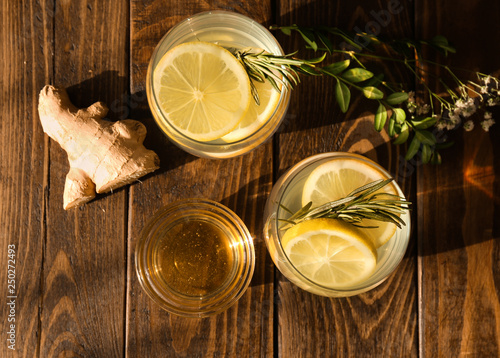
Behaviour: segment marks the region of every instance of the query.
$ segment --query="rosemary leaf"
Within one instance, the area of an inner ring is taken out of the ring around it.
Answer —
[[[231,48],[230,49],[233,54],[241,63],[244,67],[249,77],[253,80],[260,82],[267,80],[280,93],[280,85],[290,90],[300,82],[299,73],[310,75],[322,75],[316,68],[315,65],[323,61],[327,53],[319,57],[310,60],[294,59],[295,52],[284,56],[279,56],[266,53],[263,51],[257,52],[253,52],[249,49],[238,50]],[[260,101],[257,91],[252,90],[252,96],[258,105]]]
[[[289,219],[278,219],[286,224],[279,228],[285,230],[298,223],[307,220],[319,218],[325,218],[340,219],[364,228],[375,228],[378,226],[366,225],[359,225],[362,221],[367,219],[376,221],[392,223],[400,228],[407,223],[399,216],[409,209],[411,203],[397,195],[388,193],[376,193],[381,189],[393,181],[393,179],[378,180],[365,185],[356,189],[344,198],[331,202],[326,203],[316,208],[311,209],[313,203],[310,202],[294,213],[282,205],[280,205],[283,209],[292,214]]]

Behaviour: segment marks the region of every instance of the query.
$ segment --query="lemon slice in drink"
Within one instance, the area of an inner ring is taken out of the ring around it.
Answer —
[[[275,110],[279,101],[280,93],[272,87],[272,86],[267,80],[263,82],[253,81],[253,83],[259,95],[260,104],[258,105],[252,97],[252,99],[246,114],[238,125],[233,131],[221,138],[223,140],[227,142],[235,142],[243,139],[249,136],[255,132],[266,123],[266,122],[271,116]]]
[[[349,194],[354,190],[368,183],[381,179],[389,179],[385,174],[373,167],[360,160],[340,158],[323,163],[311,172],[305,183],[302,195],[302,206],[312,201],[314,207],[343,198]],[[367,228],[363,230],[372,240],[376,248],[385,244],[394,234],[397,228],[395,224],[391,223],[365,219],[361,223],[362,226],[378,226],[375,228]],[[392,182],[381,189],[381,191],[389,194],[398,195],[397,189]]]
[[[282,239],[282,245],[291,263],[307,278],[319,285],[335,289],[343,289],[351,287],[364,281],[370,277],[375,270],[377,259],[377,252],[370,239],[364,235],[362,230],[340,220],[323,218],[304,221],[292,227],[286,231]]]
[[[238,125],[245,115],[252,100],[249,78],[242,64],[227,50],[215,44],[203,42],[190,42],[181,44],[168,51],[161,59],[154,71],[153,78],[158,104],[164,115],[175,129],[186,136],[198,141],[210,141],[222,137],[230,132]]]

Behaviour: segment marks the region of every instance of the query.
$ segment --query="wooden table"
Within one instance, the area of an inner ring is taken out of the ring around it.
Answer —
[[[496,125],[487,133],[478,128],[470,133],[454,131],[455,146],[442,152],[442,165],[435,166],[403,161],[405,147],[391,145],[386,131],[374,132],[371,105],[356,96],[348,113],[342,114],[334,100],[333,81],[323,78],[305,78],[294,91],[286,120],[271,141],[247,155],[229,160],[200,159],[173,147],[154,124],[145,95],[146,68],[155,45],[174,24],[195,13],[213,9],[230,10],[250,16],[265,25],[329,25],[347,29],[370,30],[393,37],[428,38],[440,33],[450,38],[459,52],[452,59],[452,65],[499,75],[500,3],[496,1],[462,0],[393,0],[389,2],[313,0],[281,1],[262,0],[232,1],[152,0],[78,1],[60,0],[20,1],[2,0],[0,7],[0,117],[0,267],[1,357],[345,357],[496,357],[500,355],[500,125]],[[266,250],[262,232],[263,207],[274,181],[290,166],[309,155],[331,151],[354,151],[376,160],[393,173],[414,205],[411,242],[404,260],[387,281],[373,291],[351,298],[333,299],[314,296],[295,287],[276,270]],[[256,240],[256,269],[250,287],[234,307],[210,319],[183,319],[160,310],[141,290],[135,273],[134,245],[146,221],[163,205],[188,197],[205,197],[225,204],[243,219]],[[160,154],[161,169],[127,187],[100,197],[81,208],[64,212],[62,208],[62,193],[68,164],[65,152],[43,133],[37,113],[38,91],[47,83],[67,87],[72,101],[81,108],[100,100],[110,105],[109,119],[137,118],[148,127],[146,146]],[[15,248],[15,299],[8,292],[8,248]],[[287,53],[304,46],[300,39],[275,33]],[[12,323],[15,331],[15,352],[7,347]]]

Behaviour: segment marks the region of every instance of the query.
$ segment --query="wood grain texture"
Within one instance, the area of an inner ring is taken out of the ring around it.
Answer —
[[[465,134],[461,127],[449,134],[457,143],[443,155],[443,164],[437,167],[426,166],[419,169],[418,183],[420,228],[419,232],[421,263],[420,268],[421,286],[420,311],[421,357],[495,357],[500,355],[500,336],[499,235],[500,183],[498,177],[500,170],[500,149],[498,125],[492,127],[489,133],[483,132],[479,125],[481,113],[472,117],[477,123],[474,131]],[[498,75],[500,71],[498,60],[499,51],[498,46],[491,46],[491,40],[500,38],[500,30],[497,23],[500,13],[500,5],[496,2],[464,1],[444,1],[437,3],[430,1],[417,1],[417,33],[428,38],[435,34],[445,35],[455,46],[458,52],[448,61],[453,68],[464,68]],[[460,72],[463,77],[475,80],[472,73]],[[493,109],[494,117],[498,118],[499,109]],[[439,88],[431,80],[434,88]]]
[[[54,142],[50,142],[49,192],[47,206],[47,228],[46,251],[43,269],[43,291],[41,315],[40,357],[63,356],[112,357],[123,356],[124,342],[124,328],[126,237],[127,197],[126,189],[119,190],[111,195],[99,195],[97,199],[81,208],[67,211],[62,210],[62,196],[66,174],[69,168],[66,153]],[[123,119],[128,90],[128,27],[129,17],[127,1],[102,2],[89,0],[80,2],[58,1],[52,14],[54,18],[53,85],[67,87],[71,101],[78,107],[85,107],[97,101],[106,102],[110,109],[108,119]]]
[[[0,346],[0,357],[35,357],[38,353],[38,343],[40,319],[39,310],[41,303],[41,277],[45,235],[45,226],[47,183],[47,142],[38,123],[37,106],[37,97],[38,89],[51,78],[51,35],[53,19],[46,15],[53,6],[53,1],[42,1],[36,4],[26,1],[1,1],[0,6],[0,69],[0,173],[0,266],[1,270],[0,289],[0,310],[2,339]],[[7,348],[13,343],[6,340],[13,324],[15,333],[14,350]],[[7,286],[8,270],[15,270],[14,288]],[[9,263],[8,250],[9,245],[14,245],[15,255]],[[12,312],[7,304],[13,301],[15,305]],[[7,288],[16,290],[11,293]]]
[[[494,1],[464,0],[393,0],[389,2],[309,0],[206,0],[136,0],[130,1],[0,0],[0,225],[0,304],[1,330],[0,357],[387,357],[499,357],[500,351],[500,132],[498,107],[492,112],[498,123],[487,133],[478,128],[466,135],[460,130],[449,134],[457,141],[453,148],[442,152],[443,164],[436,167],[402,160],[405,148],[390,145],[387,133],[373,131],[372,104],[356,95],[350,110],[344,115],[335,104],[332,79],[306,78],[292,93],[292,102],[284,122],[272,142],[243,157],[220,161],[195,158],[172,145],[154,123],[146,101],[145,78],[150,56],[161,37],[177,22],[200,11],[223,9],[243,13],[266,25],[329,25],[402,37],[428,38],[441,33],[458,47],[450,65],[499,75],[500,4]],[[380,163],[394,175],[408,197],[415,202],[412,215],[413,233],[407,253],[397,270],[377,289],[353,298],[335,299],[313,296],[291,284],[277,272],[266,251],[262,235],[262,211],[273,182],[290,166],[315,153],[340,150],[361,153]],[[140,288],[135,271],[134,255],[136,241],[147,220],[163,205],[188,197],[205,197],[225,204],[242,218],[255,238],[256,270],[249,289],[235,306],[211,319],[183,319],[160,310]],[[43,134],[37,112],[38,92],[47,83],[66,87],[74,104],[83,108],[99,100],[108,103],[110,120],[132,118],[140,120],[149,128],[145,146],[158,152],[162,168],[127,188],[99,197],[82,208],[66,212],[61,208],[64,179],[69,167],[64,151]],[[7,283],[8,247],[12,243],[16,248],[16,351],[7,349],[6,333],[8,329]],[[309,57],[300,39],[275,33],[287,53],[301,48],[300,56]],[[403,76],[399,68],[377,64],[396,78]]]
[[[187,1],[132,1],[131,65],[132,69],[132,90],[138,104],[135,112],[148,127],[148,137],[154,150],[160,155],[161,171],[132,187],[130,197],[127,303],[127,332],[126,355],[132,357],[176,356],[183,357],[232,357],[267,357],[273,355],[273,268],[262,238],[262,219],[264,203],[270,190],[272,177],[272,147],[269,143],[242,157],[224,160],[199,159],[178,149],[169,142],[154,123],[148,108],[144,92],[147,66],[155,46],[167,31],[175,24],[191,15],[208,10],[232,10],[248,16],[262,23],[270,23],[271,9],[268,1],[211,1],[207,2]],[[239,301],[228,310],[212,318],[198,319],[188,319],[168,314],[151,301],[140,288],[135,271],[134,255],[136,242],[145,223],[160,207],[180,199],[202,197],[217,201],[227,206],[242,218],[254,238],[256,253],[256,269],[249,288]]]
[[[332,299],[315,296],[299,289],[279,275],[278,298],[278,357],[307,357],[330,356],[341,357],[418,356],[416,262],[416,238],[412,238],[406,257],[394,273],[380,286],[372,291],[352,298]],[[281,130],[277,138],[279,173],[308,156],[323,152],[336,151],[347,151],[360,153],[378,162],[392,173],[411,201],[413,193],[412,186],[415,170],[408,167],[402,157],[403,149],[388,143],[389,137],[385,131],[378,133],[373,128],[373,105],[359,96],[354,96],[349,111],[343,115],[335,101],[334,80],[323,78],[304,78],[301,84],[295,89],[285,125]],[[281,2],[278,11],[279,24],[286,25],[295,23],[306,26],[323,25],[348,29],[372,29],[379,14],[387,12],[387,4],[368,2],[295,1],[291,2]],[[387,25],[379,25],[380,33],[397,37],[412,36],[413,7],[410,2],[400,2],[400,11],[387,17]],[[301,39],[280,36],[286,52],[305,48]],[[398,68],[381,68],[395,77],[401,76]]]

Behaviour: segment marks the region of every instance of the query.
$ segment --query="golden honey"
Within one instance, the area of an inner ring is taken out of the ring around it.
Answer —
[[[232,270],[234,258],[230,244],[231,239],[219,228],[209,222],[201,220],[189,220],[178,224],[171,228],[159,242],[154,262],[157,274],[163,283],[167,286],[183,295],[194,296],[202,296],[207,295],[215,291],[224,284]]]
[[[236,302],[246,291],[254,271],[255,255],[252,236],[240,218],[228,208],[216,202],[206,199],[193,198],[175,202],[160,209],[146,224],[137,242],[135,257],[136,269],[139,282],[148,296],[162,308],[171,313],[187,317],[206,317],[223,311]]]

